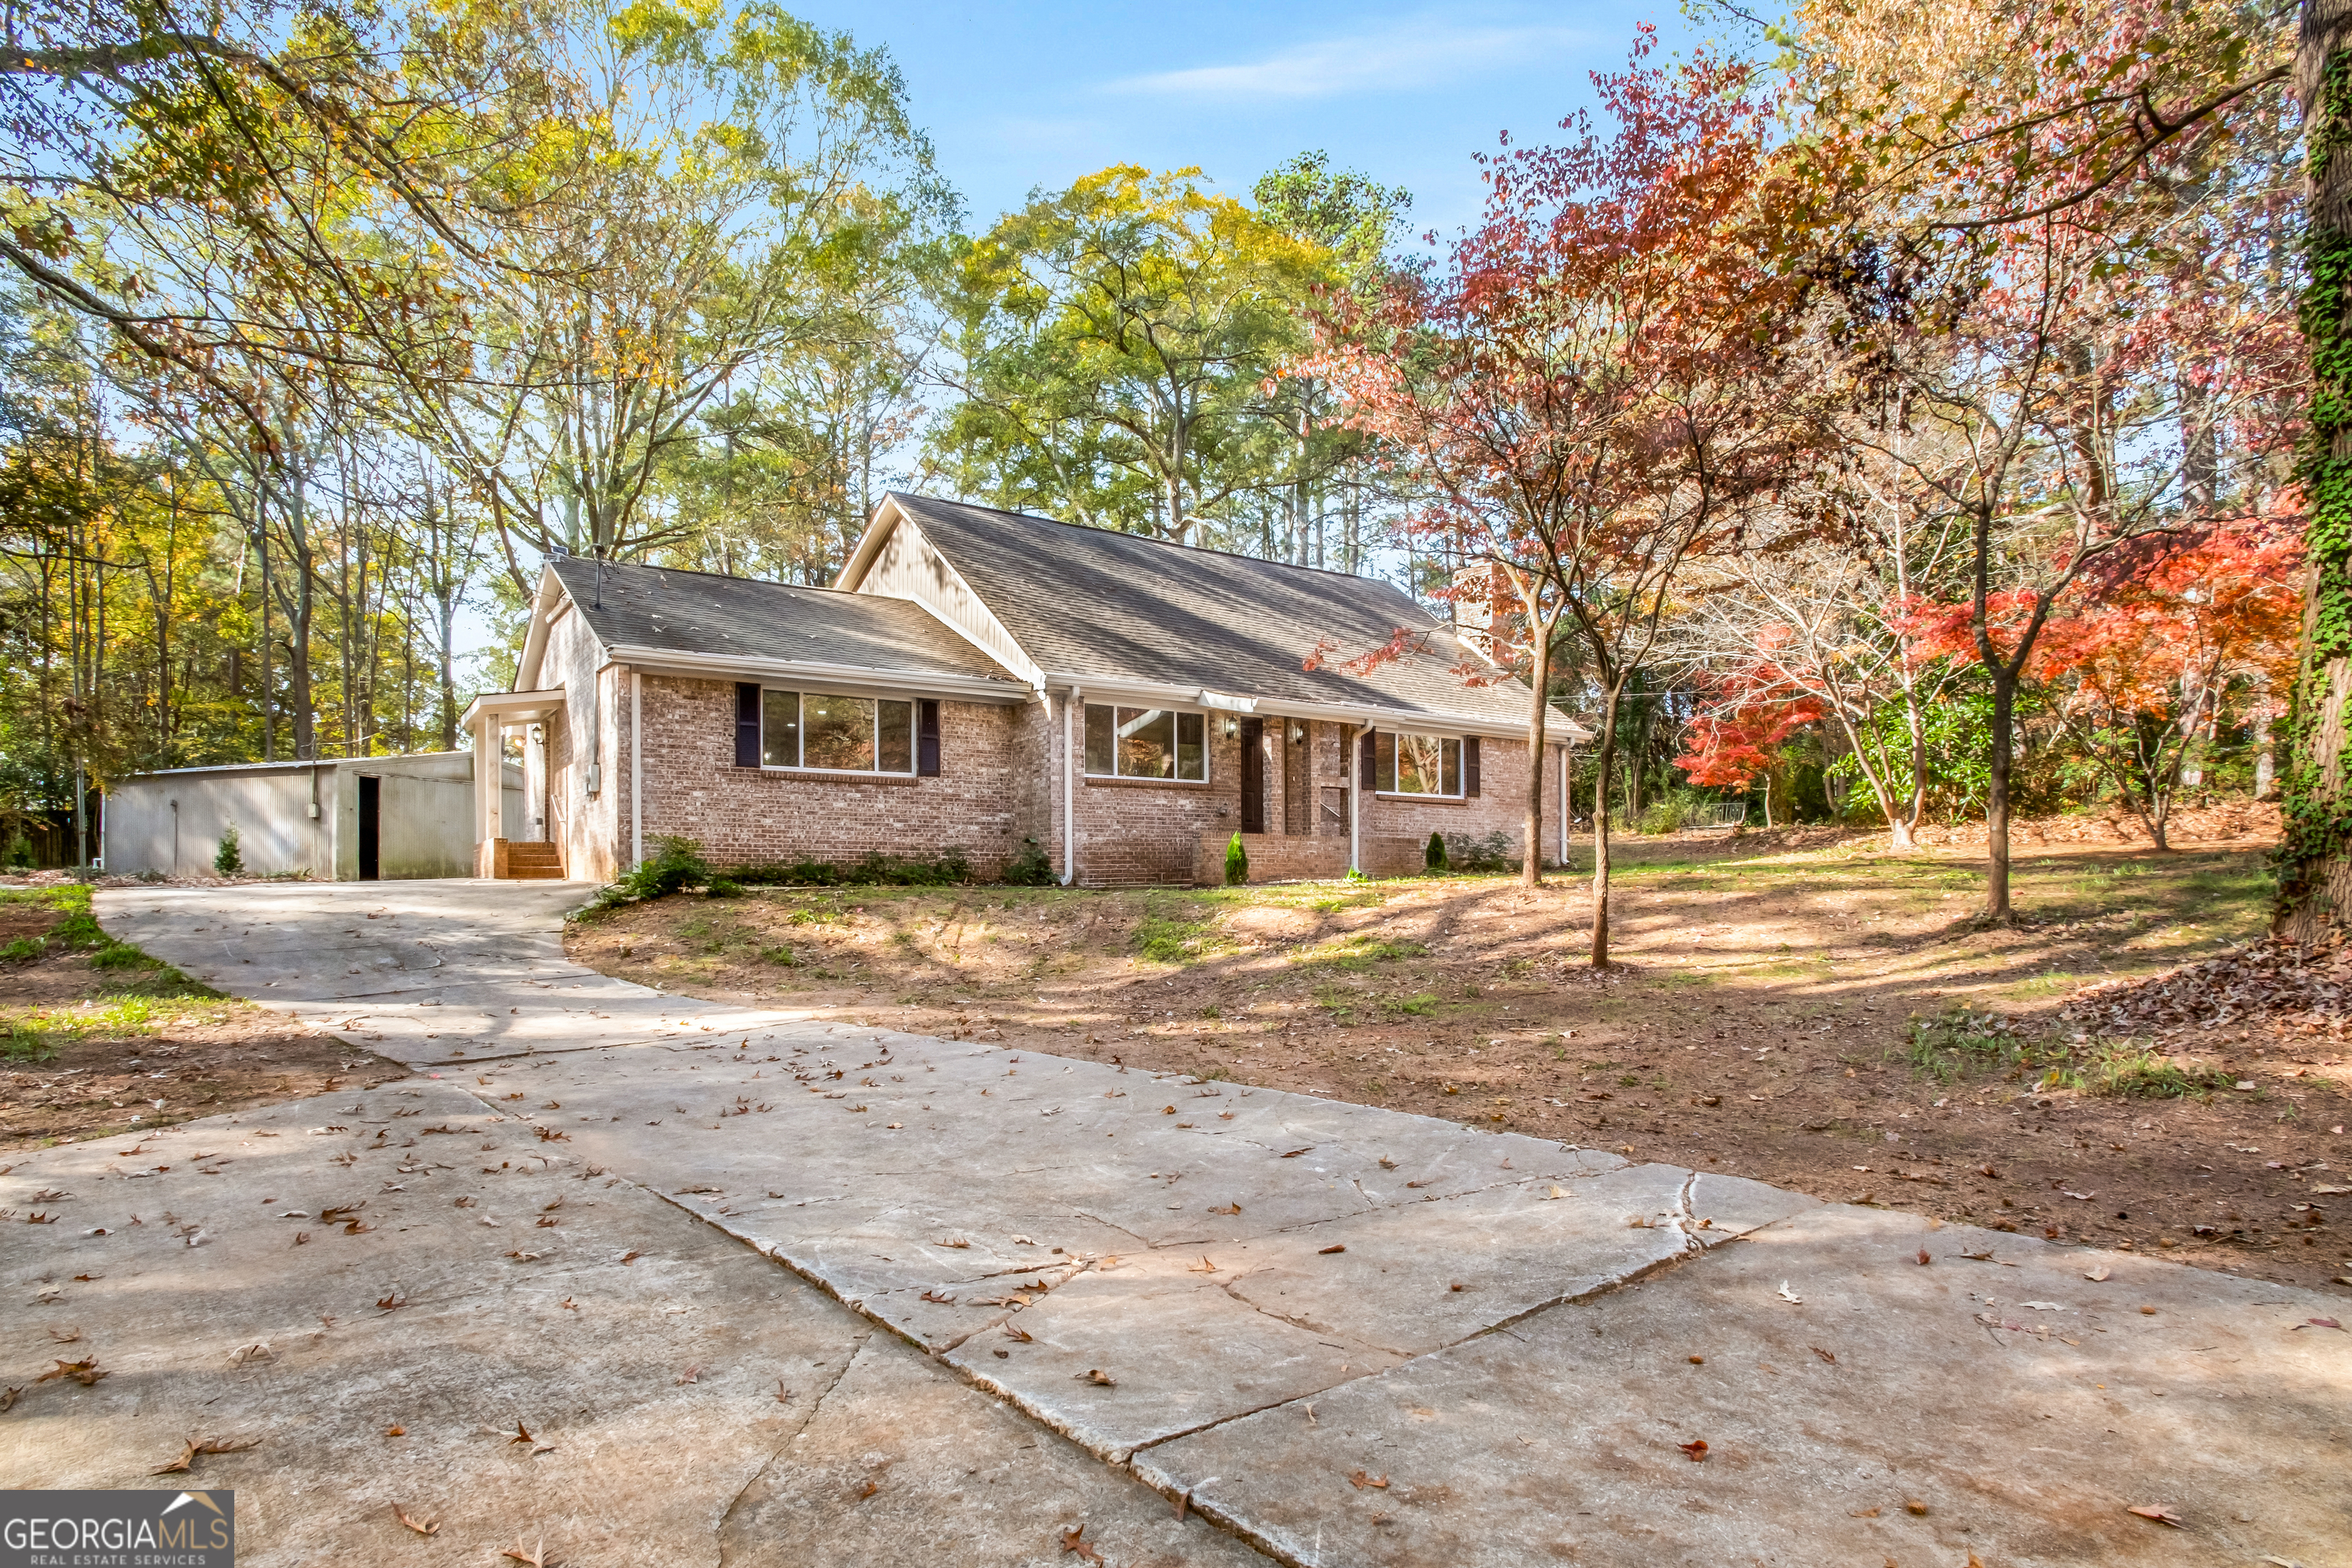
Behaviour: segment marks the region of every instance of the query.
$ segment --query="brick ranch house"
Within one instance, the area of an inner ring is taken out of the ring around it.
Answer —
[[[535,594],[514,691],[478,697],[465,715],[478,757],[523,732],[524,844],[476,834],[479,875],[566,874],[607,881],[640,860],[657,836],[688,837],[722,867],[964,851],[980,877],[994,878],[1033,841],[1064,884],[1125,886],[1222,880],[1225,842],[1241,831],[1255,880],[1418,870],[1427,837],[1519,839],[1528,780],[1528,690],[1388,583],[893,492],[831,589],[569,557],[549,563]],[[1565,834],[1566,743],[1590,736],[1556,710],[1549,721],[1543,808],[1549,838]],[[1365,673],[1307,663],[1319,647],[1347,655],[1387,645],[1403,631],[1404,655]]]

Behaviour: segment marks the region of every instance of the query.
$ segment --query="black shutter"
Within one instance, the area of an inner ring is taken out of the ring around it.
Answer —
[[[740,767],[760,767],[761,761],[761,688],[756,683],[737,683],[735,689],[735,764]]]
[[[1367,730],[1360,736],[1359,784],[1364,791],[1376,791],[1378,787],[1377,770],[1377,753],[1373,731]]]
[[[940,704],[939,700],[924,699],[918,701],[917,755],[917,773],[922,776],[940,776],[941,772]]]
[[[1477,797],[1480,794],[1480,743],[1478,736],[1465,737],[1463,742],[1463,774],[1465,797]]]

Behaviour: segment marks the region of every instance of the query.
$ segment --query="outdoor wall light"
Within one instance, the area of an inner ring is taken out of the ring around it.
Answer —
[[[1238,736],[1238,721],[1229,716],[1223,721],[1222,734],[1229,740]]]

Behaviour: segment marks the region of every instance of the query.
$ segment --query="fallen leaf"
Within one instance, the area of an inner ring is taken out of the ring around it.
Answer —
[[[1097,1386],[1110,1387],[1116,1386],[1116,1381],[1109,1374],[1098,1369],[1090,1369],[1085,1373],[1076,1375],[1076,1380],[1086,1382]]]
[[[956,1298],[932,1289],[926,1289],[920,1293],[920,1300],[937,1304],[954,1304]]]
[[[1852,1510],[1849,1516],[1855,1518],[1875,1518],[1880,1516],[1881,1510],[1875,1507],[1859,1510]]]
[[[509,1444],[528,1445],[533,1457],[541,1452],[552,1451],[555,1446],[540,1440],[519,1420],[513,1434],[507,1434]]]
[[[624,1265],[631,1264],[642,1255],[638,1251],[631,1250],[624,1255],[620,1261]]]
[[[2172,1528],[2185,1528],[2180,1520],[2169,1508],[2162,1505],[2132,1506],[2126,1510],[2135,1515],[2151,1520]]]
[[[380,1310],[387,1313],[407,1304],[408,1299],[404,1294],[396,1291],[383,1298],[378,1299],[375,1304]]]
[[[406,1436],[404,1426],[395,1424],[386,1429],[385,1436],[394,1437]]]
[[[1791,1292],[1789,1281],[1784,1280],[1777,1294],[1781,1300],[1795,1304],[1802,1304],[1802,1298]]]
[[[1376,1478],[1371,1476],[1364,1469],[1359,1468],[1349,1477],[1351,1485],[1358,1489],[1387,1489],[1391,1484],[1389,1477],[1383,1475]]]
[[[1296,1149],[1285,1152],[1278,1157],[1285,1159],[1297,1158],[1311,1151],[1312,1145]]]
[[[12,1408],[24,1393],[22,1386],[10,1386],[0,1391],[0,1413],[4,1413]]]
[[[1706,1439],[1695,1439],[1691,1442],[1676,1445],[1693,1463],[1704,1461],[1710,1448]]]
[[[2085,1279],[2096,1282],[2105,1280],[2111,1277],[2112,1268],[2103,1264],[2087,1272],[2083,1276]]]
[[[2310,1327],[2318,1327],[2343,1331],[2343,1326],[2338,1320],[2332,1318],[2315,1318],[2306,1319],[2305,1323],[2294,1325],[2296,1329]]]
[[[1013,1324],[1008,1323],[1003,1328],[1005,1335],[1015,1342],[1024,1343],[1034,1342],[1034,1336]]]
[[[528,1565],[528,1568],[558,1568],[557,1560],[548,1556],[542,1537],[537,1546],[528,1551],[519,1544],[503,1550],[502,1556]]]
[[[87,1387],[110,1375],[110,1372],[99,1367],[95,1356],[78,1362],[58,1360],[53,1370],[40,1374],[36,1381],[41,1383],[60,1379],[71,1379]]]
[[[47,1330],[53,1342],[64,1344],[68,1344],[79,1342],[83,1337],[79,1325],[62,1329],[51,1327]]]
[[[199,1456],[226,1454],[247,1451],[257,1446],[262,1439],[232,1440],[217,1438],[198,1439],[192,1437],[185,1441],[183,1450],[176,1459],[150,1472],[152,1476],[189,1472],[193,1468],[194,1459]]]
[[[1347,1249],[1344,1244],[1334,1244],[1318,1249],[1318,1255],[1328,1255],[1344,1253]]]
[[[436,1533],[440,1526],[437,1521],[420,1521],[411,1516],[395,1501],[391,1506],[398,1522],[406,1528],[421,1535],[429,1537]]]
[[[1929,1512],[1928,1506],[1923,1501],[1913,1500],[1905,1503],[1906,1512],[1915,1516],[1925,1516]]]
[[[1082,1539],[1085,1524],[1062,1531],[1062,1550],[1066,1553],[1073,1553],[1100,1564],[1106,1561],[1096,1548]]]
[[[1916,1261],[1919,1266],[1928,1266],[1933,1262],[1930,1253],[1923,1247],[1916,1252]]]
[[[1809,1347],[1814,1354],[1825,1363],[1834,1364],[1837,1357],[1832,1352],[1820,1347]]]
[[[879,1489],[878,1481],[869,1479],[856,1495],[856,1500],[864,1500],[877,1495]]]
[[[1206,1211],[1213,1214],[1233,1215],[1237,1215],[1242,1212],[1242,1206],[1236,1202],[1227,1205],[1213,1207]]]

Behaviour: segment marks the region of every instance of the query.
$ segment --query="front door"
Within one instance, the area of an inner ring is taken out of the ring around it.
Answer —
[[[359,814],[358,879],[363,880],[380,879],[380,826],[381,778],[362,774],[359,779]]]
[[[1265,833],[1265,776],[1264,737],[1265,727],[1263,719],[1246,718],[1240,721],[1241,772],[1241,832],[1253,835]]]

